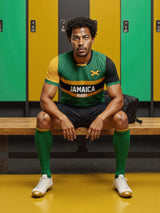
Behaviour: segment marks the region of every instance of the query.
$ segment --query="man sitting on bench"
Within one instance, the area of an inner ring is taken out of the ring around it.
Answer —
[[[103,54],[93,50],[91,48],[97,32],[96,23],[91,19],[83,17],[78,17],[68,22],[66,29],[67,36],[72,46],[73,50],[59,55],[51,60],[48,70],[44,85],[42,90],[40,103],[43,110],[39,114],[37,118],[37,126],[35,136],[36,145],[41,167],[41,171],[42,175],[38,184],[32,191],[32,197],[39,197],[44,196],[47,190],[51,188],[53,184],[51,176],[50,165],[50,153],[52,145],[52,137],[51,130],[53,126],[60,126],[63,131],[64,137],[71,141],[73,141],[76,137],[75,128],[82,126],[88,127],[88,131],[86,136],[87,140],[90,136],[91,141],[99,138],[103,125],[106,128],[114,128],[113,144],[115,149],[116,161],[116,167],[115,176],[113,184],[114,188],[118,191],[119,195],[127,198],[132,196],[132,191],[127,184],[125,177],[125,167],[130,141],[130,132],[128,126],[128,122],[127,115],[121,110],[123,106],[123,98],[119,78],[117,74],[116,68],[112,60]],[[61,96],[60,103],[56,104],[52,101],[56,93],[59,83],[61,88]],[[105,103],[104,96],[104,84],[108,85],[107,86],[108,93],[112,100],[108,105]]]

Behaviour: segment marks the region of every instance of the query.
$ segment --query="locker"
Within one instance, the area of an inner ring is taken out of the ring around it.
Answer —
[[[93,19],[97,20],[97,29],[98,27],[97,34],[94,44],[93,45],[93,49],[103,53],[109,57],[113,60],[116,66],[118,73],[120,77],[120,1],[118,0],[111,0],[113,1],[105,0],[100,1],[98,0],[90,0],[90,17]]]
[[[26,0],[1,0],[0,3],[0,61],[0,71],[1,75],[0,82],[0,101],[26,101]]]
[[[151,0],[134,0],[136,1],[121,0],[121,79],[122,89],[123,93],[135,96],[141,101],[151,101]]]
[[[33,1],[29,0],[29,22],[28,26],[29,36],[29,52],[28,56],[29,64],[29,72],[28,70],[29,76],[28,75],[29,83],[29,101],[39,101],[42,88],[50,60],[54,57],[58,55],[58,0],[49,0],[45,1],[41,0],[35,0]],[[57,92],[55,100],[58,100],[58,92]]]
[[[59,0],[58,3],[58,17],[59,15],[58,24],[59,29],[58,32],[58,50],[59,54],[63,53],[63,52],[71,50],[72,48],[69,42],[65,32],[64,28],[69,20],[79,16],[89,17],[89,0]]]
[[[158,0],[154,0],[154,13],[153,11],[154,16],[153,25],[154,23],[153,29],[154,39],[153,37],[154,45],[153,50],[154,50],[153,67],[153,87],[154,85],[153,92],[153,97],[154,101],[160,101],[160,59],[159,61],[160,57],[160,25],[158,25],[158,21],[160,24],[160,1]]]

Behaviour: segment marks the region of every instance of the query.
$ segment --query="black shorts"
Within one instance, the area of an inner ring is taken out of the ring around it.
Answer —
[[[88,128],[94,119],[100,114],[104,111],[107,106],[107,104],[105,103],[101,103],[93,106],[89,106],[80,108],[74,107],[75,106],[59,103],[57,103],[57,106],[59,110],[67,116],[74,126],[75,128],[80,127],[86,127]]]

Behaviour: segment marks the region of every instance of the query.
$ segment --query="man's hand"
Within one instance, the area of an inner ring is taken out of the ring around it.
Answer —
[[[103,119],[98,116],[91,124],[88,130],[86,137],[88,139],[90,135],[91,137],[91,141],[95,140],[93,139],[98,139],[100,136],[101,131],[103,127]]]
[[[66,138],[70,141],[73,141],[73,139],[76,139],[76,134],[75,129],[73,125],[69,119],[68,120],[67,116],[63,116],[63,118],[61,120],[61,127],[63,131],[64,136],[65,140]]]

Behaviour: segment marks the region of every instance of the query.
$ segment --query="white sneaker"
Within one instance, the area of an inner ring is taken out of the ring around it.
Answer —
[[[46,174],[44,174],[40,179],[40,180],[37,186],[33,189],[32,194],[33,197],[41,197],[45,195],[46,191],[50,189],[52,186],[53,185],[52,178],[48,178]]]
[[[128,185],[126,181],[126,177],[125,179],[124,175],[119,175],[118,178],[115,178],[113,184],[114,187],[118,192],[121,197],[127,198],[132,197],[132,191]]]

